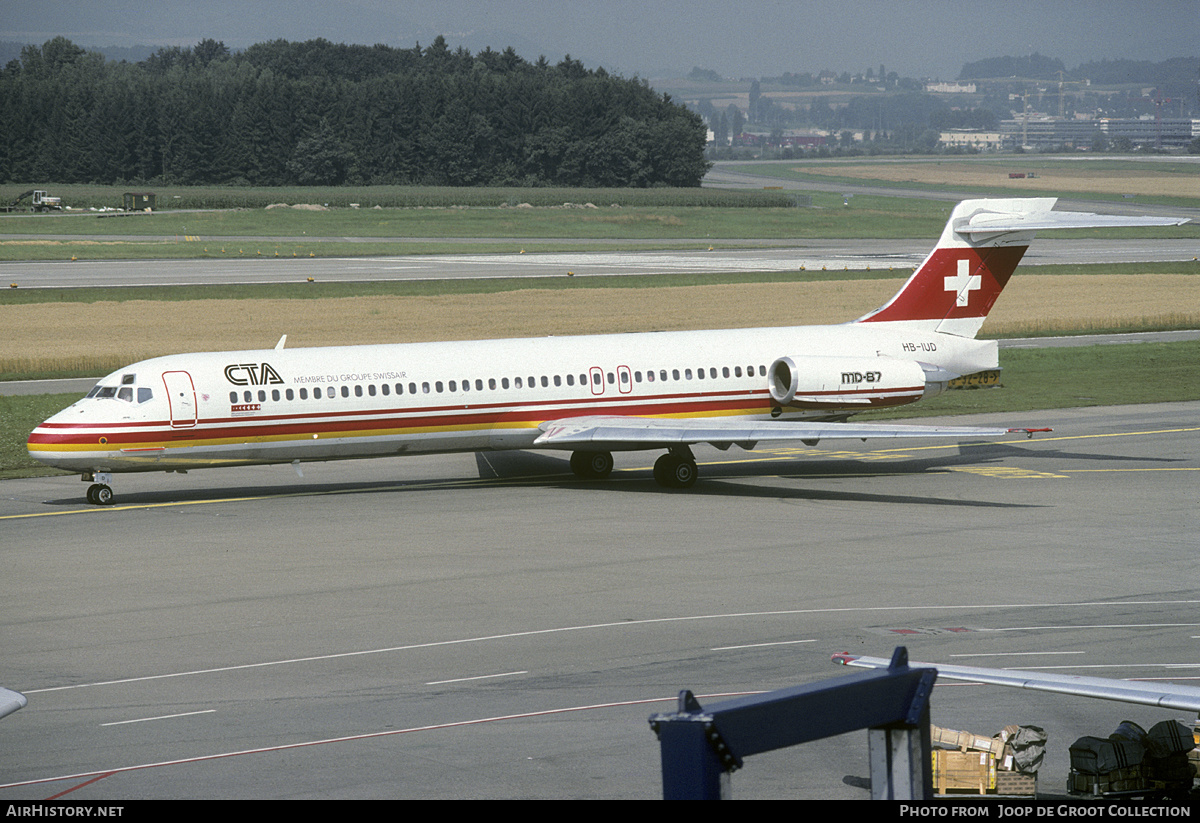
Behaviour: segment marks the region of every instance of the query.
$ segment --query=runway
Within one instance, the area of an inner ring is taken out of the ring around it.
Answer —
[[[768,246],[742,249],[708,249],[708,241],[696,240],[697,249],[660,251],[520,253],[521,240],[513,240],[514,252],[506,254],[418,255],[363,258],[246,258],[182,260],[33,262],[0,263],[0,282],[22,288],[60,288],[262,283],[394,281],[477,279],[566,276],[587,277],[830,270],[885,271],[895,268],[898,277],[919,264],[933,247],[936,237],[919,240],[854,240],[797,242],[789,247]],[[1200,240],[1069,240],[1037,239],[1023,260],[1026,266],[1057,264],[1190,261],[1200,255]]]
[[[1052,426],[1052,434],[970,444],[856,443],[750,452],[697,449],[702,479],[688,492],[664,492],[651,479],[652,454],[621,454],[610,482],[571,480],[564,455],[521,452],[308,464],[301,479],[288,466],[117,477],[118,506],[103,509],[82,505],[84,485],[74,477],[0,481],[2,685],[27,694],[28,707],[0,721],[0,799],[231,798],[652,798],[660,795],[659,751],[646,717],[672,706],[679,689],[691,689],[702,700],[845,675],[828,661],[839,650],[887,657],[902,642],[914,660],[1191,682],[1200,679],[1200,592],[1195,583],[1200,402],[1039,412],[927,422]],[[988,735],[1014,723],[1042,725],[1051,735],[1039,789],[1061,797],[1068,769],[1067,746],[1082,734],[1105,736],[1124,718],[1148,727],[1172,712],[983,686],[943,684],[934,689],[933,722]],[[732,782],[737,798],[866,798],[867,734],[857,733],[747,760]]]

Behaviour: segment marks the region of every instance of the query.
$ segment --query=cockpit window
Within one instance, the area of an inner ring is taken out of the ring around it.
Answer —
[[[122,377],[122,385],[133,385],[136,381],[136,374],[123,374]]]
[[[115,398],[117,394],[117,387],[111,386],[106,386],[104,387],[97,387],[94,396],[99,399],[108,399]]]
[[[95,397],[101,390],[101,386],[98,384],[89,391],[85,397],[87,399]]]
[[[122,401],[131,402],[133,401],[133,389],[129,386],[123,386],[118,390],[117,398]]]
[[[140,404],[148,401],[152,399],[153,393],[150,388],[140,387],[137,390],[137,402]]]

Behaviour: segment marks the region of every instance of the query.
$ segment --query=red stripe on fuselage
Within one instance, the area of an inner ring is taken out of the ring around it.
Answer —
[[[775,405],[765,390],[613,398],[601,397],[514,403],[460,404],[418,408],[340,410],[294,414],[201,419],[196,427],[183,430],[171,429],[169,421],[74,423],[45,423],[32,433],[28,442],[35,445],[94,445],[99,434],[105,437],[107,446],[129,450],[129,446],[164,438],[183,444],[197,440],[300,436],[317,433],[350,435],[386,429],[471,428],[536,424],[551,419],[596,415],[668,416],[709,415],[758,409],[765,414]],[[871,395],[870,403],[856,405],[856,409],[902,405],[922,396],[923,385],[905,388],[836,390],[808,393],[806,397],[828,397],[830,401],[805,403],[803,407],[819,409],[845,407],[837,398]]]

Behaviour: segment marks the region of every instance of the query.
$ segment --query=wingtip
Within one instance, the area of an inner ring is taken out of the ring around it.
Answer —
[[[1053,431],[1053,429],[1048,427],[1042,428],[1032,428],[1016,427],[1007,429],[1007,433],[1011,434],[1016,433],[1025,433],[1028,439],[1032,439],[1033,433],[1049,433]]]

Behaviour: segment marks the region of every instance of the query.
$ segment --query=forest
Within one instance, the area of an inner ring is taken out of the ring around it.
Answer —
[[[695,187],[706,172],[706,127],[697,115],[652,90],[646,82],[585,68],[579,60],[529,62],[513,52],[451,50],[440,36],[425,48],[345,45],[321,41],[260,43],[234,54],[222,43],[207,39],[190,48],[163,48],[142,62],[111,61],[58,36],[40,46],[27,46],[0,71],[0,182],[219,184],[247,186],[373,184],[481,186]]]

